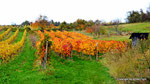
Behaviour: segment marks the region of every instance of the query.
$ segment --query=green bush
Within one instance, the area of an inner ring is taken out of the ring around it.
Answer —
[[[105,28],[103,27],[101,27],[99,33],[103,35],[107,34],[107,32]]]

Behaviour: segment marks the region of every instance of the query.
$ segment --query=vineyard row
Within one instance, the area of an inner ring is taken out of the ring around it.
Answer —
[[[9,28],[9,29],[0,35],[0,40],[2,40],[7,34],[8,36],[8,34],[11,30],[11,28]]]
[[[4,44],[8,44],[12,43],[17,36],[19,32],[18,28],[17,30],[14,35],[13,35],[9,38],[6,40],[0,42],[0,45]]]
[[[27,33],[25,29],[22,39],[20,41],[14,44],[11,44],[5,43],[0,46],[0,59],[2,59],[2,62],[6,62],[10,60],[9,59],[13,57],[20,52],[20,51],[24,44],[26,36],[26,32]],[[17,34],[18,30],[16,32],[14,35],[15,36],[10,37],[11,39],[16,36],[15,34]],[[10,41],[10,40],[9,39],[9,41]]]
[[[81,52],[84,54],[86,54],[90,56],[91,55],[93,56],[97,54],[98,53],[104,53],[108,52],[112,50],[115,50],[124,51],[125,49],[126,42],[118,41],[106,41],[94,40],[89,37],[85,35],[74,32],[70,32],[64,31],[65,32],[56,31],[58,32],[50,31],[51,32],[46,31],[45,30],[43,34],[41,31],[38,31],[39,34],[41,38],[39,42],[37,42],[37,47],[42,43],[40,43],[43,39],[44,41],[44,33],[47,34],[48,34],[51,39],[53,42],[52,46],[51,47],[55,52],[60,54],[64,56],[64,57],[68,56],[72,56],[71,53],[72,50],[74,50],[78,52],[78,53]],[[43,56],[44,52],[42,53],[41,53],[42,55],[40,56]],[[44,51],[44,46],[43,49]]]

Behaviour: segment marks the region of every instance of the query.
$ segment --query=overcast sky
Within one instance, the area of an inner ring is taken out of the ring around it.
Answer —
[[[74,22],[77,18],[88,20],[94,20],[98,19],[100,20],[104,20],[107,22],[117,18],[121,19],[123,22],[126,17],[127,13],[127,11],[135,10],[139,10],[142,9],[145,11],[149,5],[150,4],[150,0],[1,0],[0,3],[0,23],[1,25],[6,24],[10,24],[14,23],[19,24],[26,20],[31,21],[35,21],[40,14],[48,16],[49,21],[50,20],[53,19],[54,21],[58,21],[63,22],[61,21]]]

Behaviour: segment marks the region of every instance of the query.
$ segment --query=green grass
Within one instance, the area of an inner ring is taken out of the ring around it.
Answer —
[[[14,39],[14,43],[15,43],[19,42],[22,38],[23,34],[23,32],[19,32],[15,40]],[[14,33],[14,32],[13,31],[13,33]]]
[[[124,31],[128,31],[140,33],[150,33],[150,22],[146,22],[144,23],[139,23],[125,24],[120,26],[122,26],[121,30]]]
[[[141,33],[150,33],[150,22],[146,22],[142,23],[135,23],[125,24],[119,25],[119,30],[123,32],[128,32]],[[112,27],[111,29],[110,26],[105,26],[106,30],[110,32],[111,33],[116,33],[115,30],[116,29]]]
[[[36,60],[35,55],[36,49],[32,48],[32,46],[29,37],[27,37],[25,43],[24,47],[21,53],[13,59],[12,59],[7,63],[0,65],[0,83],[3,84],[108,84],[112,83],[111,84],[115,83],[115,80],[107,73],[108,69],[104,67],[103,67],[101,63],[94,61],[96,60],[90,61],[85,59],[81,59],[75,56],[73,56],[73,61],[67,60],[65,58],[65,60],[59,57],[53,52],[51,55],[50,65],[47,65],[47,69],[44,71],[38,68],[34,68],[33,66],[33,62]],[[15,42],[17,42],[21,40],[23,33],[24,32],[20,32],[16,40],[15,38]]]
[[[130,35],[123,36],[119,35],[110,35],[109,37],[106,35],[100,35],[99,39],[98,37],[94,37],[92,34],[88,33],[87,33],[84,31],[73,31],[76,32],[81,33],[90,37],[96,40],[110,40],[123,41],[131,41],[131,39],[129,39]]]
[[[51,58],[52,59],[51,62],[51,67],[52,65],[54,69],[54,73],[53,71],[52,74],[49,79],[46,80],[45,83],[49,82],[53,84],[106,84],[111,83],[111,84],[115,83],[114,79],[110,77],[110,76],[107,72],[108,70],[102,66],[99,62],[86,60],[81,59],[75,56],[73,56],[73,61],[67,60],[63,60],[62,58],[58,57],[56,57],[56,55]]]
[[[103,37],[105,36],[99,38],[99,40],[110,40],[123,41],[130,41],[132,40],[128,38],[131,37],[129,35],[125,36],[117,36],[113,35],[115,36],[105,37],[107,36]],[[96,39],[97,39],[97,38],[96,37]]]

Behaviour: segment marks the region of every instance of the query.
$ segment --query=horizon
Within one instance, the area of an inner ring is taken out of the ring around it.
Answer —
[[[141,8],[145,13],[148,7],[149,7],[150,1],[150,0],[138,0],[140,1],[135,0],[129,1],[131,0],[115,0],[111,1],[107,0],[81,0],[83,1],[77,0],[54,0],[56,1],[48,0],[31,0],[33,1],[27,0],[21,0],[23,1],[18,0],[8,1],[10,0],[6,0],[4,1],[0,1],[2,3],[0,6],[1,13],[0,14],[0,25],[9,25],[14,24],[14,23],[18,25],[27,20],[28,21],[33,22],[40,16],[38,15],[43,15],[47,16],[49,21],[51,20],[55,21],[59,21],[61,22],[65,21],[68,23],[75,22],[77,19],[92,20],[94,21],[98,19],[106,22],[109,22],[115,19],[119,19],[122,21],[120,22],[125,22],[125,20],[127,16],[127,12],[135,10],[136,11],[140,11]]]

